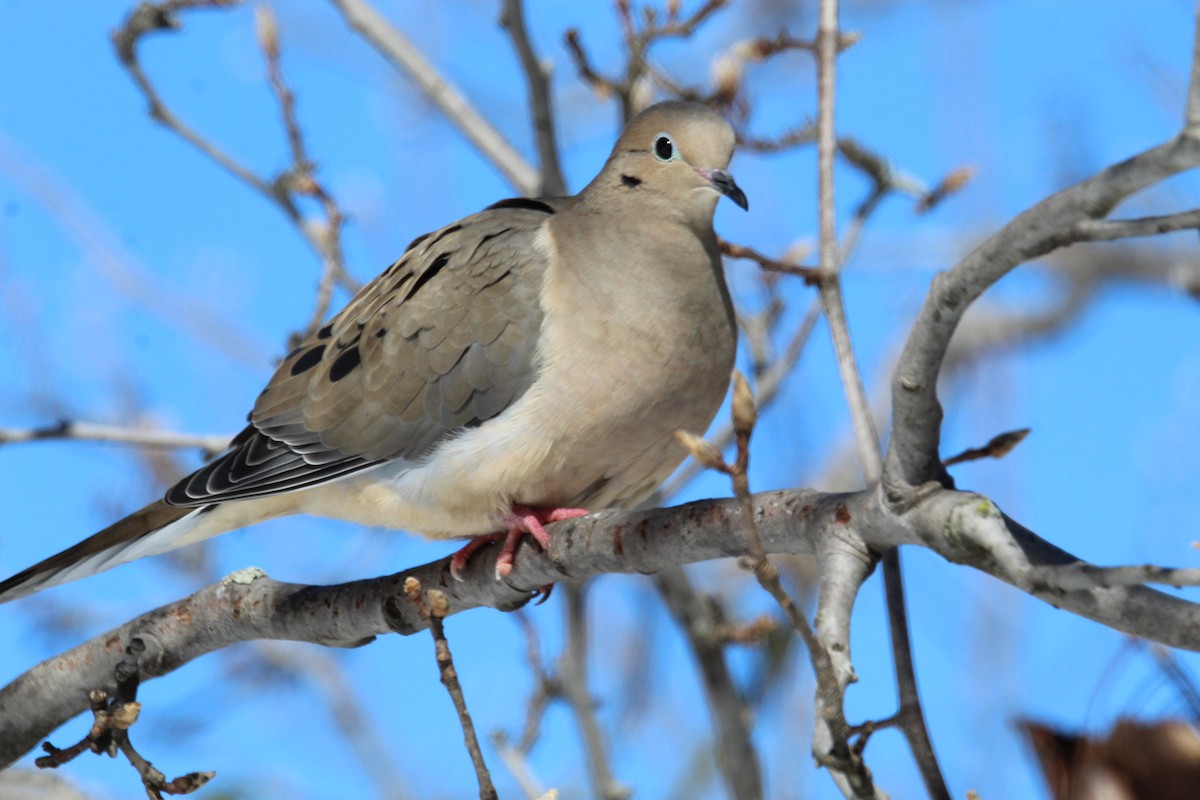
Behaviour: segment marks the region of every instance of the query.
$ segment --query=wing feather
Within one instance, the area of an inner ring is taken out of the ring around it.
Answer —
[[[530,204],[500,205],[418,239],[396,263],[364,288],[338,315],[286,357],[256,402],[249,424],[229,451],[170,489],[165,499],[174,506],[195,506],[291,491],[327,482],[390,460],[419,461],[443,439],[499,415],[529,388],[537,372],[537,340],[542,318],[539,299],[547,260],[535,243],[537,232],[556,208],[550,200]]]

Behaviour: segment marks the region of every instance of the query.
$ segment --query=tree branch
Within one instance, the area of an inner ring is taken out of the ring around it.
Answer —
[[[673,508],[633,512],[607,512],[553,525],[549,554],[525,546],[506,582],[495,581],[492,562],[499,548],[482,549],[467,566],[462,583],[449,576],[449,557],[387,577],[323,587],[279,583],[254,570],[243,570],[192,595],[141,616],[31,669],[0,691],[0,769],[13,762],[60,725],[86,709],[89,690],[116,691],[113,672],[133,638],[144,644],[142,681],[165,675],[194,659],[237,642],[259,639],[280,639],[343,647],[360,645],[383,633],[413,634],[429,626],[403,591],[406,578],[416,578],[422,587],[441,589],[446,598],[448,615],[483,606],[509,611],[526,603],[538,588],[566,578],[612,573],[653,573],[673,565],[741,555],[749,551],[744,512],[738,500],[707,500]],[[904,544],[921,544],[950,560],[987,572],[1049,603],[1118,630],[1175,647],[1200,651],[1200,606],[1142,586],[1058,590],[1049,578],[1059,572],[1075,577],[1080,560],[1045,541],[1002,514],[989,500],[976,494],[935,489],[898,515],[877,490],[835,495],[806,490],[764,492],[750,498],[764,553],[812,553],[827,545],[877,551]],[[848,580],[826,571],[825,581]]]
[[[67,420],[62,420],[56,424],[39,428],[0,428],[0,445],[14,443],[64,439],[118,443],[157,448],[197,448],[206,454],[216,454],[227,447],[232,437],[228,435],[210,435],[190,434],[136,427],[125,427]]]
[[[734,683],[725,655],[724,643],[717,635],[717,621],[713,604],[697,593],[687,573],[681,568],[667,568],[655,576],[655,585],[682,632],[695,660],[712,718],[715,731],[712,747],[717,767],[726,785],[730,797],[736,800],[759,800],[763,795],[760,760],[752,739],[746,702]]]
[[[112,35],[112,41],[120,62],[147,101],[151,118],[175,133],[236,178],[264,196],[280,209],[322,260],[323,270],[316,307],[308,328],[315,330],[325,315],[335,280],[352,291],[358,287],[345,270],[340,238],[344,217],[332,197],[315,178],[313,162],[308,158],[300,129],[294,114],[294,97],[283,81],[279,60],[278,38],[273,16],[269,11],[260,10],[257,18],[259,39],[266,58],[269,82],[278,99],[292,162],[289,167],[273,179],[260,177],[181,120],[167,105],[141,66],[137,50],[143,38],[151,33],[181,29],[178,12],[199,8],[213,9],[239,5],[241,0],[164,0],[158,3],[142,2]],[[307,218],[296,203],[296,196],[314,197],[319,201],[325,213],[325,222],[317,224]]]
[[[1150,236],[1159,234],[1200,228],[1200,209],[1173,214],[1132,219],[1112,220],[1084,219],[1074,226],[1074,241],[1109,241],[1126,238]]]
[[[1187,130],[1171,140],[1106,169],[1026,210],[947,272],[937,276],[903,350],[893,380],[893,430],[885,466],[885,483],[895,498],[929,480],[951,485],[938,454],[942,412],[936,389],[937,379],[953,334],[967,308],[990,286],[1017,266],[1079,240],[1076,232],[1080,224],[1104,217],[1129,196],[1172,175],[1200,166],[1200,138]]]
[[[566,183],[562,173],[555,130],[549,81],[550,68],[537,58],[528,34],[522,0],[504,0],[500,20],[509,33],[527,81],[532,119],[541,167],[539,184],[537,190],[538,196],[561,196],[567,193]]]

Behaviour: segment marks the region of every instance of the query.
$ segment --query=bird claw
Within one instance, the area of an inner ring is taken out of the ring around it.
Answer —
[[[590,513],[584,508],[561,508],[537,509],[515,503],[505,518],[506,532],[475,536],[451,556],[450,569],[452,577],[459,581],[463,581],[462,572],[473,553],[483,547],[496,542],[502,542],[501,550],[497,557],[495,567],[495,576],[498,581],[511,573],[515,564],[515,554],[522,536],[528,532],[545,551],[549,548],[549,535],[544,526],[549,523],[582,517]]]

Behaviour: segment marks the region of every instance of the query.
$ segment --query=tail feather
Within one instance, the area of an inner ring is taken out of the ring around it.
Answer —
[[[187,534],[210,508],[176,507],[157,501],[126,517],[85,540],[5,580],[0,583],[0,603],[11,601],[48,587],[79,579],[141,557],[164,552],[189,541]]]

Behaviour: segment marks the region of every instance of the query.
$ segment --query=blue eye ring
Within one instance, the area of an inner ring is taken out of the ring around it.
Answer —
[[[679,158],[678,151],[669,135],[665,133],[660,133],[655,138],[653,149],[656,157],[661,161],[665,162],[675,160]]]

